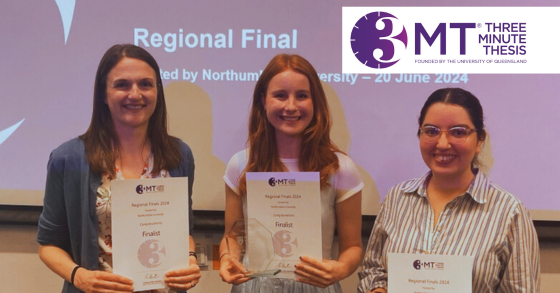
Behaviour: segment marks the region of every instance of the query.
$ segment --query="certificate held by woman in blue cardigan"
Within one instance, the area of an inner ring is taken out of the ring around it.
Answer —
[[[176,177],[174,178],[144,179],[116,180],[112,181],[112,195],[113,263],[114,273],[125,276],[133,280],[135,290],[148,290],[165,288],[164,276],[167,271],[189,266],[188,184],[186,177]]]

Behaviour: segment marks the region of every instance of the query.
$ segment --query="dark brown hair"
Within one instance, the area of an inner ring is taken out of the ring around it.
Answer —
[[[107,91],[107,76],[120,60],[126,57],[140,60],[146,62],[154,71],[156,76],[157,98],[155,110],[149,120],[147,132],[147,136],[151,143],[151,150],[154,160],[153,174],[163,169],[169,170],[177,166],[180,160],[179,146],[176,140],[167,133],[167,116],[165,100],[159,67],[155,59],[143,48],[130,44],[120,44],[113,46],[106,51],[99,64],[96,75],[94,88],[93,111],[90,125],[87,131],[80,137],[84,142],[87,155],[91,170],[95,173],[107,173],[111,176],[115,177],[115,162],[118,156],[117,152],[119,143],[108,105],[105,103]]]
[[[428,97],[421,111],[418,119],[419,127],[421,127],[423,123],[428,110],[433,104],[438,103],[451,104],[459,106],[466,110],[476,130],[478,141],[485,141],[487,133],[484,127],[484,122],[483,109],[478,99],[471,93],[461,88],[443,88],[435,91]],[[471,168],[474,168],[478,164],[476,155],[471,164]],[[416,135],[420,135],[420,131],[418,131]]]

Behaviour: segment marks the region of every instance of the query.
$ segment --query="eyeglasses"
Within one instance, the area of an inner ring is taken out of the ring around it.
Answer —
[[[418,129],[419,134],[421,139],[429,143],[433,143],[437,142],[443,132],[447,132],[447,138],[450,143],[455,143],[459,144],[465,142],[468,136],[472,133],[477,131],[477,129],[471,129],[467,127],[459,126],[450,128],[446,131],[440,129],[440,128],[433,126],[423,126]]]

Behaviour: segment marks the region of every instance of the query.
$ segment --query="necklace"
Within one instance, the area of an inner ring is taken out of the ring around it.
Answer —
[[[439,209],[439,210],[435,208],[433,203],[426,189],[426,197],[428,201],[431,208],[436,216],[438,216],[442,213],[445,208],[445,206],[441,209]]]
[[[148,152],[146,158],[144,158],[144,151],[146,143],[147,143],[147,138],[142,145],[142,146],[140,150],[140,160],[142,163],[142,169],[140,173],[140,177],[144,176],[148,171],[149,169],[149,161],[151,156],[151,152]],[[116,162],[115,167],[115,171],[117,175],[117,177],[121,176],[123,180],[124,178],[124,172],[123,174],[125,167],[124,156],[119,155],[120,159],[120,169],[119,166],[118,162]],[[135,160],[134,157],[132,161],[134,161],[139,162],[137,158]],[[138,174],[139,173],[133,172],[134,173]],[[132,176],[136,176],[138,175],[134,175]],[[132,174],[127,174],[130,175]]]

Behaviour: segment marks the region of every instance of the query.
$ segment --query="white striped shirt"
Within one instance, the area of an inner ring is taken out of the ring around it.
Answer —
[[[530,215],[520,201],[511,194],[489,181],[482,172],[478,172],[466,193],[456,198],[446,205],[435,228],[434,225],[434,213],[426,196],[426,184],[431,172],[420,178],[404,182],[392,188],[383,203],[371,234],[364,258],[362,271],[358,273],[360,278],[357,292],[367,292],[379,287],[387,289],[387,253],[400,253],[454,255],[474,256],[472,279],[472,290],[477,293],[496,292],[540,292],[540,265],[538,239]]]

